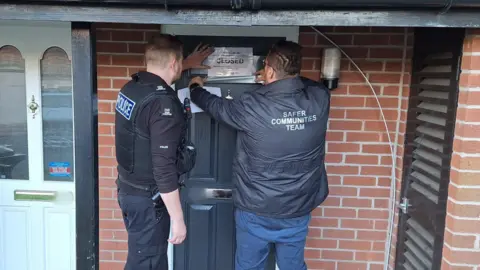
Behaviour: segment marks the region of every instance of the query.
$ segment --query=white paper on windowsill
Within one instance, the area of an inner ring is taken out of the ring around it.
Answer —
[[[182,103],[183,104],[185,98],[189,98],[191,102],[191,109],[192,113],[196,113],[203,112],[203,110],[199,108],[196,104],[192,102],[190,96],[190,92],[189,88],[185,88],[177,90],[177,93],[178,97]],[[221,97],[221,88],[217,87],[212,87],[204,86],[203,88],[209,92],[220,97]]]

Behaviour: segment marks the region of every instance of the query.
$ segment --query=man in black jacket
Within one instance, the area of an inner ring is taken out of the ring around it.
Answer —
[[[324,164],[325,152],[325,140],[330,102],[330,93],[324,86],[316,82],[299,76],[302,61],[300,45],[293,42],[281,41],[274,45],[267,56],[262,74],[265,85],[254,91],[243,94],[239,99],[233,100],[224,99],[211,94],[202,88],[203,80],[198,77],[192,79],[190,85],[192,101],[215,119],[238,130],[236,155],[233,162],[233,179],[234,183],[233,198],[236,209],[235,213],[237,240],[235,266],[237,270],[264,270],[270,242],[275,244],[279,269],[298,270],[307,270],[304,260],[304,248],[312,211],[324,201],[328,194],[327,177]]]
[[[145,55],[147,70],[136,73],[132,78],[119,92],[116,105],[115,127],[116,156],[118,164],[118,199],[128,236],[128,253],[125,270],[168,270],[167,249],[168,243],[179,244],[183,242],[186,236],[186,231],[180,199],[178,179],[183,170],[179,170],[179,154],[185,134],[185,117],[184,109],[176,92],[169,86],[180,77],[182,70],[192,68],[207,68],[200,63],[213,51],[206,46],[197,48],[191,55],[184,60],[182,44],[176,37],[169,35],[159,35],[153,37],[146,47]],[[170,224],[172,222],[172,235],[169,240]],[[153,201],[158,192],[161,197]]]

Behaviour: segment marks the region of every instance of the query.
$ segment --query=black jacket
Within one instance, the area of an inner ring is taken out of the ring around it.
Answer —
[[[157,188],[162,193],[168,193],[179,188],[177,168],[176,164],[178,147],[185,134],[185,116],[182,105],[175,91],[156,75],[148,72],[142,71],[132,76],[132,80],[127,83],[120,91],[117,100],[115,118],[115,134],[116,156],[118,164],[119,188],[129,189],[128,183],[144,187],[146,191]],[[130,189],[132,193],[136,189]]]
[[[233,198],[236,207],[260,215],[280,218],[295,217],[308,214],[325,200],[328,194],[328,182],[324,164],[325,152],[325,140],[330,103],[330,92],[323,85],[305,78],[297,77],[278,81],[243,94],[239,99],[229,100],[215,96],[202,88],[193,89],[191,95],[192,101],[218,121],[225,123],[238,131],[236,154],[233,163],[233,179],[234,183]]]

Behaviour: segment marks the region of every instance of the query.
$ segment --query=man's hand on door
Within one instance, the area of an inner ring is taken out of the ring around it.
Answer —
[[[192,69],[209,69],[210,67],[202,64],[207,57],[211,55],[214,51],[214,48],[207,44],[203,45],[200,43],[190,55],[185,58],[182,64],[183,66],[183,70]]]
[[[193,77],[190,82],[188,86],[189,86],[189,89],[193,90],[191,86],[195,84],[196,84],[201,87],[203,87],[204,84],[206,80],[206,77],[205,79],[201,77],[197,76],[195,77]]]

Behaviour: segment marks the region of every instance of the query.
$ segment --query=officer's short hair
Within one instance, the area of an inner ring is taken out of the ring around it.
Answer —
[[[280,78],[291,75],[295,75],[299,74],[301,70],[302,56],[302,47],[297,43],[289,41],[281,40],[273,45],[266,59],[268,63],[268,65],[274,69],[276,73],[278,78]]]
[[[166,67],[171,60],[171,57],[175,57],[176,60],[181,61],[183,56],[183,43],[176,37],[172,35],[166,34],[156,34],[151,37],[146,46],[145,51],[145,59],[147,64],[150,63],[157,65],[157,66]]]

